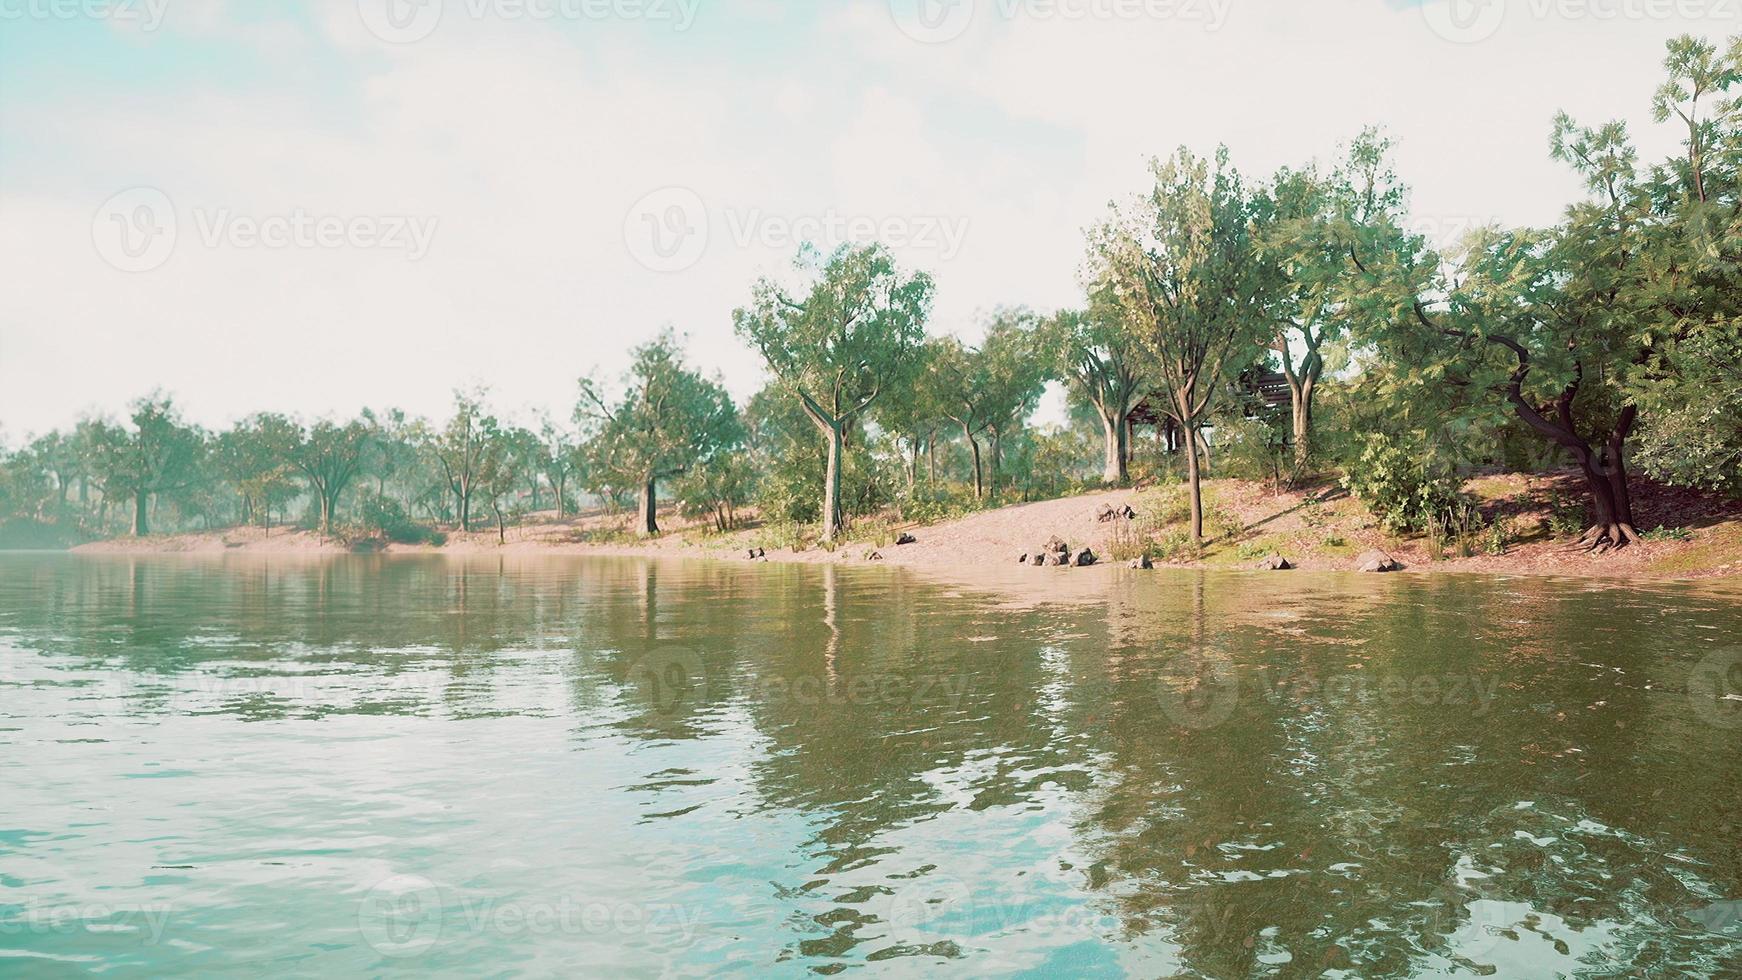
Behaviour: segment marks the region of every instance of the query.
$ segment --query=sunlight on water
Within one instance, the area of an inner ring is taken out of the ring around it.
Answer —
[[[885,570],[573,559],[142,560],[0,555],[0,974],[413,970],[620,975],[923,970],[950,963],[977,974],[1359,976],[1713,974],[1742,957],[1742,700],[1742,603],[1732,591],[1503,579],[1100,572],[962,584]]]

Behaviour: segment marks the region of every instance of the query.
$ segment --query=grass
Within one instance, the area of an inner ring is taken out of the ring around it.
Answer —
[[[1742,552],[1742,525],[1732,524],[1718,528],[1705,540],[1686,548],[1653,560],[1648,567],[1651,571],[1675,574],[1684,574],[1708,571],[1739,560],[1737,555]]]

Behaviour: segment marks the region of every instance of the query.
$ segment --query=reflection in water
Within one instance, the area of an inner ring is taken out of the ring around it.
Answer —
[[[1320,578],[1100,571],[1053,579],[1031,570],[982,590],[887,570],[570,559],[133,560],[0,555],[0,954],[29,971],[295,970],[594,971],[634,975],[955,963],[974,972],[1228,976],[1582,975],[1716,973],[1742,953],[1742,832],[1733,804],[1742,781],[1742,702],[1724,700],[1742,609],[1734,593],[1494,578]]]

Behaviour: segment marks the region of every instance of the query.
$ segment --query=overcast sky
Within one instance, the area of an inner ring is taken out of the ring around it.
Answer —
[[[581,374],[621,372],[628,348],[668,325],[690,337],[692,358],[744,397],[762,383],[760,362],[733,337],[730,316],[759,274],[787,274],[799,239],[880,236],[939,283],[932,330],[977,337],[982,312],[1006,303],[1049,310],[1078,301],[1084,229],[1114,197],[1142,188],[1148,156],[1225,143],[1248,174],[1328,155],[1368,123],[1390,129],[1419,227],[1440,239],[1482,222],[1551,223],[1579,189],[1547,153],[1553,113],[1629,120],[1648,160],[1671,148],[1675,136],[1648,118],[1665,38],[1688,31],[1718,39],[1742,30],[1739,0],[1440,0],[1421,6],[1368,0],[944,0],[0,0],[0,437],[11,443],[90,413],[113,413],[155,386],[173,392],[193,419],[215,427],[262,408],[311,416],[393,406],[440,416],[457,386],[485,383],[510,415],[548,406],[566,418]]]

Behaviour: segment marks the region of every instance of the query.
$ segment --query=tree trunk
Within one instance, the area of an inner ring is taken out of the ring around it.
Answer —
[[[843,424],[839,421],[828,427],[829,438],[824,501],[822,513],[823,529],[823,540],[832,542],[844,528],[841,495],[841,471],[844,446]]]
[[[648,475],[639,496],[636,524],[637,533],[642,536],[653,536],[659,533],[657,522],[657,494],[656,477]]]
[[[1188,428],[1186,437],[1189,441],[1190,447],[1186,454],[1190,509],[1190,529],[1194,545],[1201,545],[1203,541],[1203,513],[1201,489],[1201,473],[1196,446],[1199,436],[1195,428]]]
[[[1123,419],[1115,419],[1108,413],[1102,412],[1105,441],[1105,459],[1103,482],[1107,484],[1122,484],[1127,482],[1129,473],[1128,464],[1129,457],[1127,440],[1128,432]]]
[[[1311,436],[1312,405],[1315,392],[1315,385],[1311,378],[1298,380],[1290,380],[1292,423],[1294,480],[1299,480],[1307,471],[1312,453]]]
[[[135,504],[134,535],[140,537],[148,536],[149,531],[149,521],[148,514],[149,496],[146,492],[140,491],[135,493]]]
[[[491,506],[495,516],[498,530],[499,545],[505,545],[505,523],[504,516],[499,503],[497,500],[491,500]]]
[[[982,460],[980,446],[977,440],[965,424],[962,429],[964,437],[969,444],[971,449],[973,474],[973,483],[976,500],[984,500],[984,485],[982,471]]]

